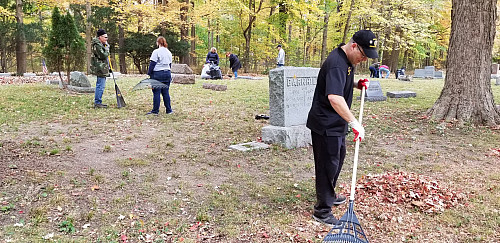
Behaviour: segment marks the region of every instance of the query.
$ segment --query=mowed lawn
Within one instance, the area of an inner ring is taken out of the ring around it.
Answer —
[[[173,115],[166,115],[162,103],[160,116],[145,116],[152,107],[152,92],[148,90],[131,91],[133,86],[146,76],[119,77],[118,83],[128,106],[117,110],[112,81],[108,83],[103,97],[110,109],[92,109],[93,94],[76,94],[43,84],[0,85],[0,242],[320,242],[329,229],[311,220],[312,207],[315,201],[314,164],[311,147],[290,149],[275,145],[266,150],[243,152],[228,149],[229,145],[259,140],[262,126],[270,125],[267,120],[254,120],[256,114],[269,114],[269,86],[267,77],[261,80],[198,80],[194,85],[171,84]],[[361,182],[369,176],[400,172],[425,178],[444,190],[463,193],[467,197],[454,206],[438,212],[423,212],[416,203],[378,200],[377,192],[390,191],[395,194],[408,193],[412,188],[390,183],[371,192],[367,191],[355,203],[355,211],[371,242],[500,242],[500,131],[485,127],[428,120],[425,114],[439,96],[445,80],[415,79],[411,82],[381,79],[383,92],[409,90],[417,93],[417,97],[365,103],[364,124],[366,128],[366,139],[361,143],[358,176]],[[340,178],[341,190],[347,195],[352,172],[353,138],[349,133],[347,158]],[[215,91],[201,88],[203,83],[227,84],[227,91]],[[500,104],[500,87],[491,82],[496,103]],[[347,210],[346,204],[333,209],[338,218]],[[357,115],[360,101],[353,101],[353,112]]]

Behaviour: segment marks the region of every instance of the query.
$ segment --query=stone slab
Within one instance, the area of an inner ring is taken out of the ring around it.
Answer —
[[[499,72],[500,65],[495,63],[496,64],[492,64],[491,69],[491,74],[498,74]]]
[[[413,77],[416,78],[425,78],[425,70],[423,69],[415,69],[415,71]]]
[[[231,149],[242,151],[244,152],[249,151],[262,149],[266,149],[270,147],[269,145],[264,143],[252,141],[252,142],[238,144],[229,146],[230,150]]]
[[[217,91],[226,91],[227,89],[227,85],[223,85],[211,84],[205,83],[201,86],[205,89],[211,89]]]
[[[260,77],[246,76],[238,76],[237,79],[244,79],[257,80],[261,80],[264,78]]]
[[[70,85],[78,87],[91,87],[90,81],[89,80],[84,73],[78,71],[74,71],[70,73]]]
[[[193,70],[186,64],[176,64],[172,63],[171,68],[171,73],[182,74],[193,74]]]
[[[310,130],[304,125],[284,127],[270,125],[262,128],[262,141],[266,143],[279,144],[288,149],[308,146],[312,143],[311,134]]]
[[[172,81],[173,83],[186,84],[195,84],[195,75],[193,74],[184,74],[172,73]]]
[[[411,91],[391,91],[386,93],[387,95],[387,97],[394,98],[405,98],[416,97],[416,93]]]
[[[305,125],[307,120],[308,113],[311,107],[318,76],[319,68],[301,67],[295,67],[287,66],[270,70],[269,75],[269,96],[270,118],[270,124],[274,126],[285,127],[300,125]]]
[[[26,77],[34,77],[37,75],[34,73],[23,73],[23,76]]]
[[[11,76],[11,74],[9,73],[0,73],[0,76]]]
[[[47,79],[46,82],[47,85],[59,85],[60,80],[53,80]]]
[[[93,87],[80,87],[69,85],[67,86],[68,90],[69,90],[80,93],[95,93],[95,88]]]
[[[365,97],[365,101],[374,101],[372,102],[379,101],[384,101],[388,98],[383,94],[382,90],[381,85],[379,81],[370,81],[370,85],[368,89],[366,91]],[[360,99],[360,97],[357,98]]]

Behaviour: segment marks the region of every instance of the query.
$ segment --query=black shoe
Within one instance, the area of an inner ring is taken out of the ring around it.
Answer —
[[[145,115],[151,115],[158,116],[158,113],[149,112]]]
[[[338,195],[337,193],[336,198],[333,203],[333,205],[340,205],[345,203],[346,201],[346,196],[339,194]]]
[[[108,105],[104,104],[94,104],[94,108],[108,108]]]
[[[332,214],[331,216],[331,214],[326,217],[320,217],[313,214],[313,219],[327,226],[332,227],[340,223],[339,222]]]

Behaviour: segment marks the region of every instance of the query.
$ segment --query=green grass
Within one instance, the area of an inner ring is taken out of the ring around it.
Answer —
[[[9,172],[21,167],[26,171],[22,177],[4,179],[0,203],[5,200],[0,216],[0,237],[29,242],[40,242],[45,234],[56,232],[53,240],[60,242],[118,242],[123,232],[133,241],[146,234],[158,236],[164,232],[166,242],[196,242],[209,235],[212,242],[290,242],[290,235],[314,242],[321,241],[316,235],[325,235],[325,229],[310,223],[310,213],[315,200],[314,179],[314,164],[311,148],[285,149],[276,145],[265,151],[238,152],[226,149],[229,145],[257,140],[268,121],[254,119],[255,114],[269,114],[268,80],[199,80],[193,85],[172,84],[171,93],[174,115],[144,116],[152,107],[152,95],[150,90],[130,91],[140,78],[119,78],[118,83],[128,106],[117,110],[113,86],[108,84],[103,99],[111,108],[99,110],[92,109],[93,94],[73,95],[54,87],[41,84],[0,85],[0,151],[6,149],[21,156],[35,150],[36,159],[44,161],[43,172],[38,166],[24,168],[26,162],[12,155]],[[500,134],[485,127],[467,126],[440,127],[439,122],[420,118],[439,96],[444,80],[416,80],[412,82],[381,79],[383,92],[405,90],[417,92],[417,97],[365,103],[364,121],[368,135],[361,145],[359,175],[397,170],[419,173],[439,180],[445,185],[472,193],[467,206],[452,208],[439,215],[429,215],[403,207],[399,213],[417,220],[419,225],[399,225],[397,230],[388,235],[382,235],[389,230],[368,220],[383,213],[384,208],[373,207],[375,211],[366,211],[359,207],[359,213],[374,242],[401,241],[397,234],[403,231],[408,242],[417,242],[422,239],[438,242],[456,242],[451,233],[461,235],[459,242],[498,241],[500,224],[499,172],[494,157],[486,156],[490,148],[499,148]],[[73,159],[89,150],[86,140],[103,142],[90,146],[95,148],[95,154],[87,154],[84,160],[93,156],[109,163],[101,163],[82,168]],[[344,184],[350,183],[353,150],[352,133],[348,138],[348,155],[339,181]],[[220,92],[201,88],[204,82],[228,85],[228,91]],[[22,229],[14,228],[12,215],[27,222]],[[500,86],[492,85],[495,101],[500,104]],[[346,210],[344,206],[333,210],[338,217]],[[353,114],[358,112],[360,102],[353,101]],[[435,236],[436,227],[447,234]],[[90,190],[94,184],[99,184],[99,190]],[[81,228],[86,222],[91,225],[89,229]],[[262,232],[266,232],[271,238],[264,238]],[[190,228],[202,221],[197,229]],[[141,146],[128,150],[127,146]]]

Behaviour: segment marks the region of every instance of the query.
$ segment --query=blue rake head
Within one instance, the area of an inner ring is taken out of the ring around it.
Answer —
[[[325,243],[367,243],[369,242],[353,210],[353,201],[350,201],[348,210],[342,217],[339,221],[339,224],[335,225],[329,232],[325,237],[322,242]]]

